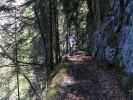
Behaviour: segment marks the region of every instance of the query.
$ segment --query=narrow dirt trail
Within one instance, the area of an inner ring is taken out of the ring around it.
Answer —
[[[78,52],[78,53],[71,55],[67,56],[67,60],[70,64],[68,67],[67,75],[65,75],[63,81],[60,82],[60,91],[59,96],[53,99],[55,100],[127,100],[123,93],[120,89],[120,86],[115,74],[116,73],[114,73],[110,71],[106,72],[99,68],[98,67],[92,57],[87,54],[84,52]]]

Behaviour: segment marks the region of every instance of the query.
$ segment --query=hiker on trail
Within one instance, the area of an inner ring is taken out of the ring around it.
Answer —
[[[70,48],[70,52],[74,51],[75,50],[76,50],[77,39],[75,34],[70,34],[69,38],[68,36],[68,41]]]

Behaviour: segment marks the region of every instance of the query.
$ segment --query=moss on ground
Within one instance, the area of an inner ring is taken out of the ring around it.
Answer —
[[[55,71],[51,73],[48,84],[49,85],[48,88],[47,96],[47,100],[53,100],[53,97],[54,99],[57,95],[58,97],[60,83],[63,79],[67,72],[68,64],[69,63],[63,63],[57,66],[56,67]]]

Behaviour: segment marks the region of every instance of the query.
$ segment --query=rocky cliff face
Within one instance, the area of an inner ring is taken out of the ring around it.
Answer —
[[[108,0],[111,2],[107,2],[109,6],[110,10],[107,11],[109,12],[102,12],[102,9],[101,12],[101,16],[103,13],[103,16],[101,22],[97,27],[96,31],[93,32],[90,41],[91,47],[89,48],[92,48],[92,52],[95,54],[96,52],[98,59],[100,56],[100,59],[108,61],[110,63],[114,63],[118,58],[123,65],[121,66],[124,66],[126,72],[129,73],[133,73],[133,1],[131,0]],[[122,57],[117,57],[120,56]]]
[[[129,17],[128,18],[129,21],[127,25],[122,27],[126,28],[121,32],[123,33],[123,37],[125,37],[120,41],[123,41],[122,46],[122,50],[121,51],[123,59],[123,64],[124,62],[126,72],[131,73],[133,73],[133,1],[130,1],[126,9],[126,13]]]

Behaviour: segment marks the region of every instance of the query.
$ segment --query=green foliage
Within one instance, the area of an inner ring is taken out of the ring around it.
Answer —
[[[35,17],[35,15],[33,11],[33,7],[31,6],[28,7],[24,9],[26,10],[22,11],[24,12],[23,15],[23,16],[31,18]]]

